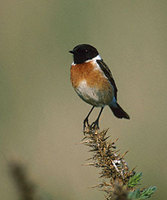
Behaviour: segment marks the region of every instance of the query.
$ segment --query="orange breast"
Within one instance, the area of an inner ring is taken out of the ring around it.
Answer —
[[[71,81],[74,88],[77,88],[79,85],[81,81],[86,80],[87,84],[89,87],[93,87],[104,90],[110,89],[111,91],[111,85],[107,79],[101,71],[97,69],[95,69],[96,65],[94,62],[91,61],[86,63],[73,65],[71,67]]]

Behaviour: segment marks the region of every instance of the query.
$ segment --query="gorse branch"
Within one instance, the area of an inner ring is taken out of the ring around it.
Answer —
[[[87,127],[87,131],[84,132],[85,136],[83,139],[82,143],[90,147],[90,151],[94,153],[90,159],[92,161],[88,165],[96,167],[101,169],[100,174],[100,178],[105,179],[99,184],[96,187],[105,192],[106,194],[105,198],[108,200],[116,200],[139,199],[145,199],[150,198],[156,189],[156,187],[151,187],[147,189],[135,189],[139,184],[142,177],[142,173],[135,173],[134,169],[130,170],[124,158],[127,152],[121,154],[117,151],[115,143],[118,139],[114,141],[108,142],[108,136],[106,136],[108,130],[99,131],[93,128]]]

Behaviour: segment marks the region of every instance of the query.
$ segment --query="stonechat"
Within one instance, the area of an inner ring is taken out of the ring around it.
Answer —
[[[103,60],[100,56],[96,48],[88,44],[81,44],[76,46],[72,51],[68,51],[73,54],[73,62],[71,66],[71,82],[74,89],[80,98],[92,106],[92,107],[85,119],[83,123],[84,131],[86,126],[90,126],[88,122],[88,118],[95,107],[102,107],[97,118],[91,125],[92,128],[99,128],[99,119],[103,110],[106,105],[109,106],[113,113],[117,118],[121,118],[130,119],[129,115],[125,112],[117,102],[117,88],[111,72],[107,65],[105,64]]]

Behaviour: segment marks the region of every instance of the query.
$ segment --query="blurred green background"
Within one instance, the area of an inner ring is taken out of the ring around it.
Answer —
[[[104,199],[103,193],[89,187],[98,183],[98,171],[93,168],[81,166],[90,155],[87,148],[79,144],[83,136],[82,131],[82,121],[91,107],[83,102],[74,92],[70,82],[70,66],[72,62],[72,57],[68,52],[76,45],[82,43],[88,43],[96,46],[101,55],[112,71],[118,87],[118,97],[120,105],[132,116],[130,121],[116,119],[108,108],[105,109],[100,122],[101,128],[110,128],[109,133],[113,139],[119,137],[118,147],[123,151],[130,150],[126,158],[131,168],[137,166],[137,171],[143,171],[143,177],[142,186],[156,185],[158,190],[152,199],[161,200],[166,199],[167,193],[166,187],[167,177],[166,169],[167,161],[166,155],[167,137],[167,94],[166,90],[167,76],[167,70],[166,66],[167,60],[167,28],[166,24],[167,16],[167,1],[159,0],[104,0],[24,0],[0,0],[0,131],[0,197],[6,200],[18,200],[17,192],[7,172],[7,161],[14,158],[21,160],[26,164],[31,178],[40,188],[44,192],[51,194],[54,198],[77,200]],[[90,120],[96,119],[98,109],[96,109]]]

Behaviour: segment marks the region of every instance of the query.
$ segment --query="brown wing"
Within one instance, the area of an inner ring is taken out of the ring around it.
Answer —
[[[117,101],[117,91],[118,91],[114,80],[112,76],[112,74],[110,70],[107,65],[102,61],[104,60],[96,60],[99,65],[101,69],[104,73],[106,77],[107,77],[114,89],[114,95]]]

